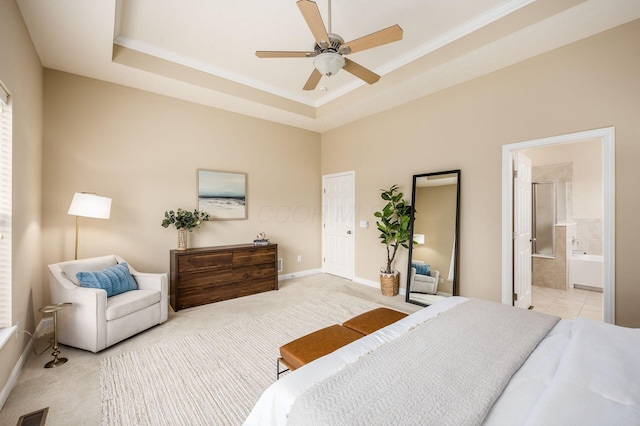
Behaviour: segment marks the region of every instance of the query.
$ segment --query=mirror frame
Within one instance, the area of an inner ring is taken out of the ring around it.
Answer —
[[[457,174],[456,202],[455,234],[454,241],[455,247],[453,251],[454,261],[454,275],[452,283],[452,296],[458,295],[458,281],[459,275],[458,271],[459,259],[459,234],[460,212],[460,199],[461,169],[452,170],[419,174],[413,175],[413,179],[411,203],[411,209],[410,230],[411,240],[413,242],[414,228],[416,193],[416,183],[418,178],[425,177],[449,174]],[[410,299],[411,289],[410,291],[411,280],[413,249],[413,243],[409,244],[407,276],[405,302],[423,306],[430,306],[424,303]]]

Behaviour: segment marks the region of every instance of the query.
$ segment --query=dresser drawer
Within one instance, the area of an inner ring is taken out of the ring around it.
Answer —
[[[234,267],[240,266],[273,263],[275,266],[276,258],[276,249],[273,247],[257,247],[254,249],[250,249],[233,252],[233,263]]]
[[[229,284],[225,284],[218,287],[216,291],[212,291],[206,287],[199,290],[192,288],[186,291],[182,291],[177,302],[177,309],[183,309],[221,301],[230,298],[227,296],[228,292]]]
[[[275,264],[268,263],[270,264],[257,265],[253,265],[238,267],[233,268],[232,275],[232,280],[235,281],[247,280],[256,278],[273,277],[275,276],[276,272]]]
[[[212,253],[207,253],[185,256],[178,256],[178,269],[179,273],[194,272],[194,271],[230,267],[232,266],[233,258],[233,254],[230,252],[210,252]]]
[[[263,279],[255,280],[245,284],[237,282],[218,286],[215,291],[210,291],[206,288],[199,292],[191,291],[187,292],[181,296],[176,309],[183,309],[198,306],[205,304],[217,302],[273,290],[277,290],[276,280],[272,278],[265,278]]]
[[[196,290],[213,287],[229,283],[232,279],[233,273],[231,268],[224,268],[214,272],[208,271],[185,273],[181,273],[178,278],[178,288],[181,295],[185,294],[185,291]]]

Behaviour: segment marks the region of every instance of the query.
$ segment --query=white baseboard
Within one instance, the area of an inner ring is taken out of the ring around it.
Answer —
[[[11,391],[15,385],[24,366],[29,356],[33,346],[33,340],[23,333],[29,339],[25,346],[21,355],[14,367],[6,383],[0,392],[0,410],[1,410],[9,396]],[[50,328],[53,332],[53,322],[52,317],[42,318],[34,333],[37,338],[45,334]]]
[[[279,275],[279,280],[285,280],[298,277],[312,275],[322,273],[326,273],[321,269],[314,269],[312,270],[303,271],[290,274]],[[364,285],[375,288],[380,289],[380,282],[373,281],[358,277],[354,277],[352,282]],[[403,295],[407,294],[404,288],[399,288],[399,294]]]
[[[380,283],[375,281],[373,281],[358,277],[354,277],[353,282],[371,287],[375,288],[380,289]],[[405,288],[399,288],[399,294],[402,295],[406,295],[406,291]]]
[[[378,288],[380,288],[380,283],[375,281],[373,281],[358,277],[354,277],[353,282],[371,287]]]
[[[323,269],[311,269],[313,270],[302,271],[294,273],[280,275],[278,276],[279,280],[285,280],[298,277],[312,275],[321,273],[325,273]],[[358,277],[353,277],[352,282],[364,285],[375,288],[380,289],[380,283],[376,281],[373,281]],[[399,288],[399,294],[404,295],[406,294],[406,290],[403,288]]]
[[[322,269],[311,269],[313,270],[302,271],[289,274],[283,274],[278,276],[279,281],[280,280],[286,280],[294,278],[322,273]]]

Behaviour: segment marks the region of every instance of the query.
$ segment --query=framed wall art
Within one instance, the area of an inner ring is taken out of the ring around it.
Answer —
[[[223,172],[203,170],[198,170],[198,209],[208,212],[211,216],[210,220],[224,220],[247,219],[246,198],[246,173],[241,173]]]

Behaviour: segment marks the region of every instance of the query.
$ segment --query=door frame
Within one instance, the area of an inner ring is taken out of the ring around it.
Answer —
[[[598,129],[503,145],[502,150],[502,303],[512,305],[513,271],[513,219],[512,215],[513,201],[513,184],[512,179],[513,173],[512,156],[515,151],[532,148],[598,139],[602,142],[603,211],[603,255],[604,265],[603,300],[603,319],[605,323],[615,324],[615,127],[610,127]]]
[[[355,193],[356,186],[355,181],[355,171],[351,171],[341,172],[324,175],[322,177],[322,219],[321,223],[322,245],[322,272],[326,273],[324,260],[326,257],[326,246],[325,239],[326,239],[324,223],[325,223],[325,197],[326,179],[331,178],[350,175],[352,178],[352,202],[350,206],[348,206],[351,213],[352,244],[351,249],[352,253],[351,254],[351,270],[348,279],[353,280],[355,273]]]

